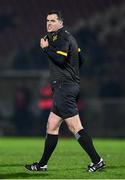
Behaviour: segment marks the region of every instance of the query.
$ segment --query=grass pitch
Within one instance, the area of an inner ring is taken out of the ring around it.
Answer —
[[[48,172],[28,172],[24,167],[25,164],[33,162],[39,160],[41,155],[44,144],[44,140],[39,138],[0,138],[0,179],[124,179],[125,177],[125,140],[112,140],[98,139],[94,139],[94,143],[98,151],[105,160],[107,165],[106,169],[100,172],[90,173],[86,172],[86,168],[90,161],[86,154],[79,145],[75,139],[64,139],[60,138],[56,149],[48,164]]]

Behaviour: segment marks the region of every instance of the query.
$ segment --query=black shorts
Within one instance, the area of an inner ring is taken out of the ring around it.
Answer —
[[[72,117],[78,114],[78,110],[77,103],[79,96],[79,94],[80,90],[79,85],[74,83],[75,84],[57,84],[53,86],[52,85],[53,93],[53,106],[51,110],[54,113],[60,117],[64,119]]]

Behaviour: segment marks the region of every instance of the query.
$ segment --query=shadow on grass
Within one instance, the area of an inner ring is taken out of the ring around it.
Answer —
[[[0,179],[12,179],[16,178],[14,179],[21,178],[30,178],[28,179],[36,178],[36,179],[40,177],[46,177],[49,175],[45,172],[41,172],[40,174],[40,171],[38,175],[37,173],[39,172],[32,173],[28,173],[22,172],[23,173],[19,172],[21,173],[12,173],[4,174],[0,174]]]
[[[125,166],[123,165],[119,165],[115,166],[106,166],[107,169],[113,169],[124,168],[125,170]]]
[[[14,164],[0,164],[0,167],[16,167],[23,166],[24,167],[26,165],[22,164],[16,164],[18,163]]]
[[[16,164],[12,163],[14,164],[6,164],[0,165],[0,168],[5,167],[3,168],[8,167],[12,168],[11,167],[13,168],[18,167],[22,167],[24,168],[24,172],[6,173],[7,174],[0,173],[0,179],[10,179],[25,178],[30,178],[28,179],[36,178],[36,179],[40,177],[46,177],[51,174],[48,174],[48,172],[31,172],[26,170],[24,166],[25,166],[24,164],[20,164],[14,163]]]

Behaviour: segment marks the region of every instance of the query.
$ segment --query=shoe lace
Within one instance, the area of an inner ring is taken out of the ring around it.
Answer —
[[[33,163],[31,166],[32,171],[33,170],[37,170],[37,167],[38,163]]]

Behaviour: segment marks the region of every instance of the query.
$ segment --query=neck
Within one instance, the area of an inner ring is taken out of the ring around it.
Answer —
[[[54,34],[59,32],[63,27],[63,26],[56,31],[50,32],[50,34]]]

